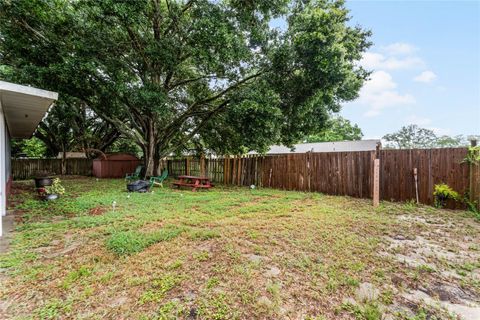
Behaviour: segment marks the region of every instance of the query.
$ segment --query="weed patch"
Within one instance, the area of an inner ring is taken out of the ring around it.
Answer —
[[[106,241],[106,248],[118,255],[128,255],[140,252],[151,245],[163,241],[168,241],[178,236],[184,229],[179,228],[170,228],[148,233],[136,231],[123,231],[112,234]]]
[[[448,283],[476,296],[480,296],[480,284],[477,277],[480,248],[480,225],[468,215],[409,203],[392,203],[383,201],[378,208],[372,208],[370,200],[262,188],[226,187],[219,185],[205,192],[156,188],[154,193],[126,193],[124,180],[64,179],[66,193],[59,201],[45,202],[37,200],[31,182],[14,183],[11,202],[16,208],[19,219],[9,253],[1,254],[2,282],[0,293],[8,305],[6,318],[61,319],[87,318],[138,319],[306,319],[314,320],[341,319],[374,320],[396,315],[394,307],[407,308],[399,319],[433,319],[431,310],[424,314],[421,303],[404,306],[402,294],[415,286],[427,287],[433,283]],[[446,253],[441,257],[424,254],[416,265],[406,263],[408,254],[421,253],[403,246],[416,243],[419,237],[435,245],[429,250]],[[365,282],[378,289],[375,299],[365,300],[358,297]],[[350,306],[341,302],[354,300]],[[19,184],[22,192],[14,192]]]

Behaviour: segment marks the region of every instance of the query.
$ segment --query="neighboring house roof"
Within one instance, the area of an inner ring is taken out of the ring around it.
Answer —
[[[346,141],[328,142],[295,144],[293,147],[293,150],[289,147],[278,145],[271,146],[269,150],[266,154],[284,154],[295,153],[318,152],[337,152],[360,151],[371,151],[376,150],[376,147],[380,140],[371,139],[373,140]],[[258,154],[255,152],[251,152],[248,154]]]
[[[0,81],[0,102],[2,106],[10,135],[13,138],[29,138],[34,132],[38,125],[45,115],[54,101],[58,99],[58,93],[12,83],[3,81]]]

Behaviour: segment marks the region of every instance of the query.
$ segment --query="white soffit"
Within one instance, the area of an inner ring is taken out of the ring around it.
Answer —
[[[0,101],[5,117],[8,128],[11,138],[29,138],[34,132],[38,125],[45,115],[54,101],[58,99],[58,93],[2,81],[0,81]]]

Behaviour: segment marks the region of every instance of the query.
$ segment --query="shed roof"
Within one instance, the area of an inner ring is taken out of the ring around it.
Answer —
[[[110,154],[101,155],[94,160],[97,161],[107,161],[105,160],[111,161],[130,160],[139,160],[137,157],[129,153],[108,153]]]

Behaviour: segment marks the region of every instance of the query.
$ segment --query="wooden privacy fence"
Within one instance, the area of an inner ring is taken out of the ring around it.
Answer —
[[[247,186],[252,185],[288,190],[311,191],[337,195],[347,195],[357,197],[372,197],[373,175],[372,169],[375,152],[342,152],[293,154],[262,156],[255,155],[239,157],[211,158],[201,159],[190,158],[165,160],[162,165],[169,170],[170,175],[176,176],[184,174],[191,175],[206,175],[214,182],[232,185],[240,185]]]
[[[335,195],[345,195],[362,198],[372,198],[374,187],[374,160],[379,159],[379,171],[378,186],[380,199],[391,201],[407,201],[416,199],[415,181],[413,171],[417,169],[417,180],[419,203],[434,205],[433,192],[435,184],[446,183],[462,196],[468,191],[471,195],[471,199],[480,203],[480,165],[471,165],[463,161],[467,154],[467,148],[443,148],[435,149],[385,150],[373,151],[290,154],[262,156],[257,155],[240,157],[211,158],[201,159],[196,158],[172,159],[164,161],[163,166],[168,168],[171,175],[176,176],[183,174],[208,176],[214,182],[232,185],[252,185],[288,190],[309,191]],[[463,203],[448,203],[449,208],[464,208]]]
[[[378,185],[379,199],[391,201],[407,201],[416,199],[416,189],[413,171],[417,169],[419,202],[430,205],[434,203],[433,194],[434,184],[445,183],[462,195],[469,191],[472,199],[480,203],[480,165],[467,164],[463,160],[467,154],[467,148],[445,148],[437,149],[386,150],[353,152],[339,152],[269,155],[268,156],[250,155],[239,157],[201,158],[187,157],[187,158],[163,160],[161,165],[169,170],[170,176],[186,175],[207,176],[214,182],[232,185],[269,187],[278,189],[319,192],[334,195],[344,195],[362,198],[373,198],[374,185]],[[37,171],[47,171],[59,174],[61,170],[61,159],[13,159],[12,164],[13,179],[31,179]],[[84,159],[67,159],[67,174],[76,175],[92,175],[92,160]],[[379,161],[379,176],[376,184],[374,180],[374,161]],[[450,208],[463,208],[462,203],[449,203]]]
[[[398,150],[380,150],[380,195],[383,200],[406,201],[416,198],[415,183],[412,169],[417,168],[418,176],[418,194],[420,203],[432,205],[434,204],[433,192],[435,184],[446,183],[462,196],[471,188],[480,183],[478,176],[474,177],[475,172],[473,170],[475,166],[471,169],[469,164],[463,161],[467,154],[467,148],[446,148],[442,149],[420,149]],[[459,202],[449,204],[450,207],[465,207]],[[478,188],[474,188],[471,192],[478,193]],[[470,185],[470,177],[472,174],[472,187]]]
[[[11,159],[11,167],[13,179],[17,180],[32,179],[39,171],[46,171],[51,174],[61,174],[61,169],[62,159]],[[91,159],[66,159],[66,175],[83,175],[88,176],[92,175],[92,165],[93,163]]]

